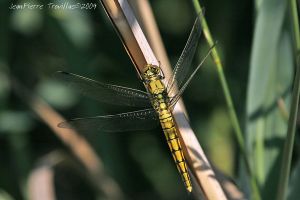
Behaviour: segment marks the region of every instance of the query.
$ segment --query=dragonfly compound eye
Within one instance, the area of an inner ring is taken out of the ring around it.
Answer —
[[[145,80],[149,80],[155,78],[157,78],[160,74],[160,70],[158,66],[152,65],[150,64],[146,66],[145,69],[144,73],[143,74]]]

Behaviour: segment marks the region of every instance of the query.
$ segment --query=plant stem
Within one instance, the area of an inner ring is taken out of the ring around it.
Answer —
[[[229,112],[229,116],[232,122],[232,125],[234,129],[236,138],[237,138],[238,145],[242,153],[243,159],[248,173],[251,179],[251,185],[254,199],[260,199],[260,196],[257,184],[251,168],[250,163],[247,156],[245,147],[245,143],[241,129],[239,123],[235,109],[233,103],[228,85],[223,71],[223,67],[218,53],[216,47],[212,50],[212,57],[214,62],[217,69],[218,75],[222,88],[225,98],[226,102]],[[204,37],[205,35],[206,40],[210,47],[212,47],[215,43],[213,39],[203,13],[203,11],[200,4],[198,0],[193,0],[193,2],[196,12],[199,14],[200,18],[200,22],[203,29]]]
[[[289,0],[290,13],[291,11],[292,28],[294,39],[296,46],[295,50],[296,62],[296,76],[294,81],[294,85],[292,93],[292,99],[288,124],[287,135],[284,145],[279,179],[277,199],[282,200],[286,198],[286,191],[288,187],[289,178],[291,165],[294,142],[296,124],[298,107],[299,102],[300,86],[300,56],[299,58],[300,46],[299,24],[298,17],[297,4],[296,0]]]
[[[290,0],[289,4],[290,8],[292,24],[293,34],[294,32],[294,38],[296,46],[296,55],[298,56],[300,48],[300,37],[299,22],[298,18],[297,1],[295,0]],[[297,62],[299,62],[298,57],[296,61]]]

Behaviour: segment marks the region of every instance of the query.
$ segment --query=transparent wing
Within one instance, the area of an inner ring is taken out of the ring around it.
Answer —
[[[197,17],[195,21],[192,29],[187,42],[185,46],[177,63],[174,68],[172,77],[169,80],[167,84],[167,89],[169,94],[175,91],[172,91],[175,87],[176,84],[179,89],[181,87],[184,82],[191,67],[192,60],[195,54],[201,33],[202,31],[201,26],[199,21],[199,17]]]
[[[159,121],[156,113],[154,109],[146,109],[137,111],[124,113],[113,115],[98,116],[94,117],[82,118],[78,118],[63,122],[59,123],[57,127],[64,128],[73,128],[83,132],[92,131],[115,132],[134,131],[151,129],[157,126]]]
[[[175,105],[178,101],[185,90],[189,84],[190,82],[196,74],[197,72],[200,68],[211,53],[213,49],[214,49],[216,44],[214,44],[208,51],[204,58],[202,60],[196,68],[191,74],[180,88],[176,95],[175,96],[170,98],[170,104],[169,104],[171,108],[175,106]]]
[[[139,90],[120,86],[108,84],[101,83],[85,77],[70,73],[60,71],[55,73],[55,77],[66,82],[69,86],[75,89],[81,93],[87,96],[95,99],[99,101],[111,104],[117,105],[121,105],[141,107],[151,107],[150,101],[148,97],[147,93]]]

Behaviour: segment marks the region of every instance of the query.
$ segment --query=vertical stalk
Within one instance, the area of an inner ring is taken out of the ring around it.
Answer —
[[[250,163],[247,156],[245,147],[245,143],[241,129],[239,123],[235,109],[233,103],[229,88],[225,77],[222,64],[217,50],[215,46],[212,51],[212,57],[214,62],[217,69],[218,76],[220,81],[225,98],[233,128],[237,139],[238,145],[242,153],[242,155],[246,168],[251,180],[251,184],[252,192],[254,199],[260,199],[260,196],[257,184],[251,168]],[[203,14],[203,11],[200,4],[198,0],[193,0],[193,2],[196,12],[199,14],[200,18],[200,22],[203,29],[203,32],[206,40],[210,47],[214,46],[214,41],[211,34],[207,23],[205,18]]]
[[[296,124],[298,107],[299,102],[300,86],[300,60],[299,56],[300,48],[300,37],[299,24],[298,17],[297,4],[296,0],[289,0],[289,10],[291,14],[291,22],[294,40],[296,45],[295,47],[296,67],[296,76],[294,81],[294,85],[292,93],[292,99],[288,124],[287,136],[284,145],[279,179],[278,188],[277,199],[282,200],[286,198],[286,191],[288,187],[292,157],[294,142]]]

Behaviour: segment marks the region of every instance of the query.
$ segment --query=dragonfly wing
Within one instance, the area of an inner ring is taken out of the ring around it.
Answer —
[[[214,44],[208,51],[206,55],[199,64],[196,68],[187,79],[183,85],[181,86],[179,90],[175,96],[171,98],[170,103],[170,107],[174,107],[189,84],[190,82],[196,74],[199,69],[203,64],[208,56],[210,55],[212,51],[215,47],[216,44]]]
[[[120,86],[110,84],[106,84],[102,83],[96,81],[85,77],[70,73],[60,71],[55,73],[55,77],[66,82],[69,86],[75,89],[81,93],[87,96],[102,102],[117,105],[121,105],[141,107],[151,107],[150,101],[147,93],[139,90]]]
[[[78,118],[63,122],[59,123],[57,127],[64,128],[73,128],[77,130],[85,132],[90,131],[116,132],[132,131],[143,130],[151,129],[157,126],[159,121],[157,117],[156,111],[153,109],[146,109],[137,111],[124,113],[113,115],[98,116],[94,117],[82,118]]]
[[[169,80],[167,84],[167,89],[169,93],[176,87],[180,88],[186,78],[188,73],[191,66],[192,60],[195,54],[200,36],[202,31],[200,22],[199,21],[199,17],[197,17],[195,21],[192,29],[187,42],[182,52],[180,57],[177,62],[177,63],[174,68],[172,77]]]

